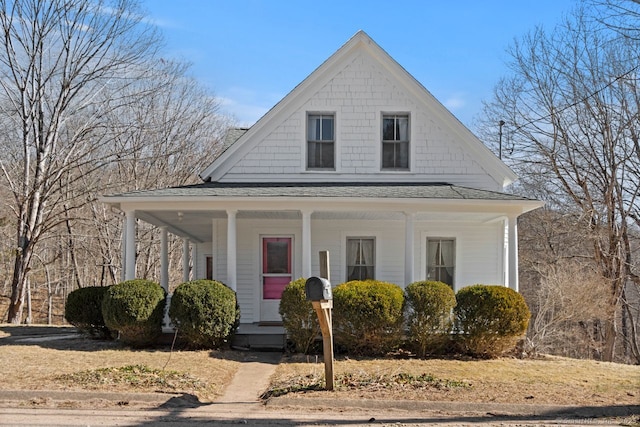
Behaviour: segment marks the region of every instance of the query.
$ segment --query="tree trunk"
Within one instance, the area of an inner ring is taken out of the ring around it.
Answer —
[[[27,315],[26,322],[24,322],[28,325],[31,325],[33,321],[32,312],[32,299],[30,282],[28,279],[26,284],[27,302]]]
[[[605,341],[603,351],[603,361],[609,362],[613,362],[614,358],[615,351],[616,337],[617,332],[616,329],[615,321],[610,320],[605,322],[604,329],[604,339]]]
[[[26,293],[26,276],[28,269],[25,261],[24,250],[22,251],[16,251],[15,257],[13,277],[11,287],[11,298],[8,310],[7,322],[13,324],[19,324],[22,322],[22,318]]]
[[[79,269],[77,260],[75,252],[75,247],[70,217],[69,216],[69,209],[66,203],[62,205],[63,207],[65,215],[65,221],[66,229],[68,236],[68,251],[70,259],[72,269],[77,288],[81,288],[83,287],[81,279],[79,273]]]
[[[47,317],[47,322],[48,326],[53,324],[52,320],[53,316],[52,310],[53,312],[53,296],[50,282],[48,282],[47,285],[47,289],[48,293],[47,298],[48,298]]]

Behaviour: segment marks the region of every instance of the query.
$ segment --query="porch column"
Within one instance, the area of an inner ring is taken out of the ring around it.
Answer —
[[[168,263],[168,236],[167,227],[161,227],[161,236],[160,243],[161,247],[160,268],[161,268],[160,275],[160,284],[164,290],[168,293],[169,289]]]
[[[136,225],[135,210],[125,212],[126,218],[126,234],[125,255],[126,259],[125,266],[125,280],[130,280],[135,279],[136,273]]]
[[[302,277],[307,278],[311,277],[312,273],[311,260],[312,260],[311,245],[311,219],[312,211],[303,210],[301,211],[302,215]]]
[[[508,215],[508,221],[508,287],[517,291],[519,290],[518,277],[518,244],[517,221],[517,215]]]
[[[183,238],[182,262],[183,272],[183,282],[186,282],[190,280],[190,254],[189,241],[187,238]]]
[[[237,271],[237,227],[236,222],[237,210],[228,210],[227,213],[227,284],[232,290],[236,291],[237,287],[236,279]]]
[[[212,221],[212,225],[211,234],[212,238],[211,253],[211,272],[212,276],[211,279],[215,280],[217,273],[216,269],[217,249],[217,229],[218,221],[214,218]],[[206,267],[207,269],[206,261],[205,257],[205,276],[206,274]]]
[[[127,226],[126,213],[122,223],[122,229],[121,252],[121,265],[120,278],[120,282],[125,281],[126,268],[127,238]]]
[[[415,213],[405,213],[405,269],[404,274],[405,282],[405,286],[413,282],[414,280],[414,260],[415,256],[414,251],[414,225]]]

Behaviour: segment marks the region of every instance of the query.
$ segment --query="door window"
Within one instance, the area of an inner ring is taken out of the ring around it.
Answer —
[[[270,238],[263,238],[263,264],[262,268],[263,286],[263,299],[268,300],[276,300],[280,299],[284,288],[292,281],[292,238],[268,237]]]

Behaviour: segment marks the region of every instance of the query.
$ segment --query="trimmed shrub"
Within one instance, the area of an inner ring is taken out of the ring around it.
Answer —
[[[198,348],[219,348],[229,341],[238,328],[240,317],[240,310],[237,302],[236,293],[224,284],[220,282],[211,280],[196,280],[180,284],[173,293],[169,310],[169,316],[178,329],[178,333],[190,346]]]
[[[106,326],[113,331],[118,331],[120,339],[125,343],[135,347],[142,347],[153,343],[161,335],[165,301],[165,290],[157,283],[142,279],[134,279],[110,286],[104,297],[102,305],[102,312]]]
[[[512,289],[502,286],[474,285],[459,290],[456,296],[457,304],[455,308],[456,320],[456,329],[461,350],[472,355],[482,357],[496,357],[508,350],[514,348],[518,341],[526,332],[530,316],[530,312],[522,295]]]
[[[405,288],[405,305],[409,344],[418,356],[422,357],[429,353],[441,353],[449,342],[453,323],[452,311],[456,304],[455,293],[449,285],[438,281],[422,281],[412,283]]]
[[[397,285],[380,281],[369,280],[365,281],[352,281],[340,284],[333,289],[334,304],[333,315],[333,327],[336,346],[352,354],[367,355],[380,355],[385,354],[396,349],[402,338],[404,294],[402,289]]]
[[[96,286],[98,287],[87,287],[76,289],[68,294],[65,306],[65,319],[83,333],[87,334],[93,338],[104,339],[111,339],[111,333],[105,324],[102,312],[102,302],[109,287]]]
[[[284,328],[290,341],[293,345],[295,352],[307,354],[313,347],[314,342],[316,338],[320,333],[320,328],[317,316],[311,302],[306,300],[306,296],[305,287],[306,279],[300,278],[289,283],[284,290],[280,301],[279,312],[282,318]]]

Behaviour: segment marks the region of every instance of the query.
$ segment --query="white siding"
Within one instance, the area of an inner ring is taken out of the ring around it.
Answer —
[[[384,73],[379,64],[365,55],[357,55],[353,61],[347,64],[296,110],[254,144],[252,149],[229,170],[221,181],[266,181],[361,180],[365,174],[368,180],[384,181],[401,175],[403,180],[441,182],[500,191],[502,183],[496,183],[483,169],[470,153],[466,153],[448,128],[434,119],[434,115],[411,93],[406,93],[401,85],[390,78]],[[336,128],[336,172],[306,172],[306,112],[335,112]],[[381,171],[381,115],[387,112],[401,112],[410,114],[411,126],[411,170],[407,172],[397,172]]]
[[[456,239],[456,258],[455,289],[478,283],[487,284],[503,284],[503,239],[504,225],[499,221],[487,224],[469,222],[451,223],[436,221],[415,221],[415,263],[414,280],[426,279],[426,240],[431,237],[452,238]],[[346,259],[345,250],[347,237],[374,237],[376,242],[376,279],[391,282],[404,288],[404,243],[398,236],[404,236],[404,220],[336,220],[312,219],[311,227],[312,241],[312,275],[319,275],[319,252],[326,250],[330,252],[331,272],[331,281],[334,286],[346,280]],[[293,280],[301,276],[302,266],[301,220],[262,220],[238,219],[237,295],[241,310],[243,323],[260,322],[260,237],[268,235],[291,235],[294,239]],[[214,279],[224,282],[226,278],[226,221],[219,220],[216,227],[217,232],[214,265]],[[210,254],[211,242],[199,244],[196,267],[197,277],[205,277],[204,257]]]
[[[426,242],[428,238],[454,238],[456,242],[456,260],[454,285],[456,291],[463,287],[475,284],[504,285],[503,264],[503,258],[504,226],[502,222],[498,221],[490,224],[466,223],[455,224],[443,222],[439,223],[435,222],[423,223],[416,227],[420,235],[420,261],[415,264],[421,266],[416,278],[424,279],[426,275],[426,266],[427,258]]]
[[[249,227],[248,220],[238,219],[237,224],[237,296],[241,311],[243,322],[259,322],[259,309],[255,304],[260,292],[259,281],[259,259],[260,249],[258,240],[253,236]]]
[[[331,270],[331,281],[333,285],[345,282],[347,274],[345,263],[346,259],[345,249],[347,237],[375,237],[375,278],[404,286],[404,245],[403,240],[396,239],[398,235],[404,236],[404,221],[366,221],[344,220],[340,221],[324,220],[312,220],[312,274],[319,274],[319,263],[318,252],[324,250],[328,250],[330,254]]]

